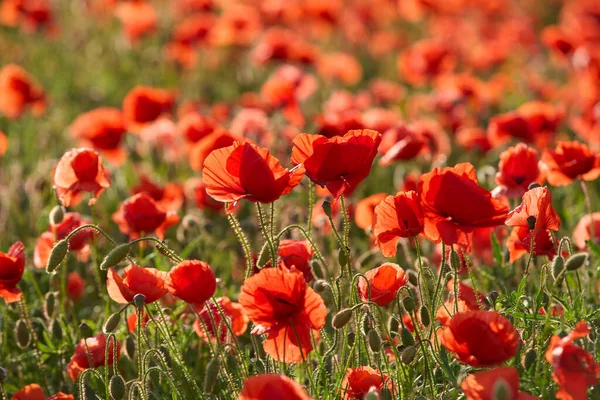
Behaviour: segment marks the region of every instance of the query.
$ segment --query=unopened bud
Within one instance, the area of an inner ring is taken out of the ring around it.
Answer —
[[[410,346],[414,345],[414,338],[412,334],[408,329],[404,327],[404,328],[401,329],[400,334],[401,340],[403,345],[406,346]]]
[[[124,378],[120,375],[113,375],[110,380],[109,385],[109,393],[112,400],[122,400],[125,398],[126,390],[126,384]]]
[[[16,339],[19,348],[24,349],[28,347],[30,343],[31,339],[31,335],[26,323],[23,319],[17,320],[14,330],[14,335]]]
[[[94,336],[93,332],[91,328],[87,323],[83,322],[81,324],[80,322],[79,329],[80,335],[84,338],[88,338]]]
[[[330,289],[330,284],[326,281],[322,279],[319,279],[318,281],[317,279],[313,285],[313,289],[319,294],[321,294]]]
[[[43,311],[45,316],[49,320],[54,318],[57,310],[58,300],[58,292],[49,292],[45,295]]]
[[[69,248],[68,242],[65,238],[55,243],[48,258],[46,269],[47,273],[53,273],[58,267],[64,259],[68,252]]]
[[[341,249],[338,252],[338,260],[339,264],[341,267],[345,267],[348,263],[349,259],[348,255],[347,250]]]
[[[393,316],[389,316],[391,317],[388,320],[388,330],[390,333],[391,334],[393,333],[397,333],[399,328],[399,322],[397,318]]]
[[[400,359],[403,364],[410,364],[414,359],[416,355],[416,350],[415,346],[408,346],[402,351]]]
[[[326,200],[322,202],[322,208],[325,214],[330,218],[332,217],[332,206],[330,201]]]
[[[63,338],[63,330],[60,324],[57,320],[53,320],[50,324],[49,329],[54,340],[59,341]]]
[[[408,276],[408,280],[413,286],[417,286],[418,284],[418,276],[416,272],[411,270],[408,270],[407,272]]]
[[[569,271],[574,271],[580,268],[585,265],[588,260],[589,255],[587,254],[589,253],[579,253],[571,255],[566,261],[565,264],[565,268]]]
[[[118,326],[120,321],[120,314],[121,313],[117,312],[112,314],[105,320],[105,322],[103,326],[103,331],[106,335],[107,334],[114,332]]]
[[[53,208],[49,214],[49,221],[51,225],[57,225],[61,223],[63,221],[65,213],[65,210],[63,206],[58,205],[54,207]]]
[[[528,216],[526,220],[528,225],[529,230],[532,231],[535,229],[536,224],[537,220],[536,217],[531,215],[532,216]]]
[[[430,317],[428,308],[424,305],[420,307],[420,314],[421,324],[422,322],[424,326],[428,327],[430,324]]]
[[[332,325],[334,329],[341,329],[348,324],[352,316],[352,309],[348,308],[340,310],[336,313],[332,320]]]
[[[356,338],[356,334],[353,332],[349,332],[347,336],[348,346],[350,348],[351,348],[355,345],[354,344]]]
[[[499,293],[496,291],[491,291],[488,295],[489,298],[493,305],[496,301],[499,296]]]
[[[125,344],[124,346],[126,355],[127,355],[129,359],[135,359],[136,349],[135,341],[132,336],[128,336],[125,340]]]
[[[554,279],[555,280],[560,279],[561,275],[565,269],[565,260],[563,256],[561,255],[556,255],[552,261],[552,275]]]
[[[381,338],[377,331],[375,329],[371,329],[368,333],[367,340],[367,342],[371,351],[375,352],[379,352],[381,348],[382,343]]]
[[[405,310],[410,313],[410,312],[414,311],[415,307],[415,303],[413,298],[409,296],[408,296],[403,299],[403,303],[402,301]]]
[[[117,265],[125,259],[129,254],[129,250],[130,248],[129,243],[124,243],[115,247],[105,256],[100,265],[100,269],[106,270]]]
[[[220,367],[220,361],[216,358],[210,361],[206,367],[206,371],[204,383],[204,391],[207,393],[212,393],[217,382],[218,375]]]
[[[534,365],[537,360],[537,353],[535,349],[530,349],[530,350],[526,352],[524,360],[524,366],[526,370],[528,370]]]

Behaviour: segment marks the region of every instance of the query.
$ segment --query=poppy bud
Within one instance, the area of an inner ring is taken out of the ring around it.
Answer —
[[[395,333],[397,333],[399,328],[399,323],[398,319],[393,316],[389,316],[391,317],[388,320],[388,332],[389,330],[390,334]]]
[[[105,256],[100,265],[100,269],[106,270],[117,265],[126,258],[129,254],[129,249],[130,247],[128,243],[124,243],[119,245],[115,247]]]
[[[499,295],[500,294],[496,291],[491,291],[488,295],[489,298],[493,305],[496,301]]]
[[[368,333],[367,340],[367,342],[371,351],[375,352],[379,352],[381,348],[382,343],[381,338],[379,334],[375,329],[371,329]]]
[[[344,249],[340,249],[338,252],[338,261],[341,267],[342,266],[343,267],[347,265],[349,260],[348,254],[346,250],[345,252]]]
[[[332,217],[332,206],[330,201],[326,200],[324,200],[322,204],[322,208],[325,214],[330,218]]]
[[[553,259],[552,264],[552,275],[555,281],[560,278],[561,275],[565,269],[565,262],[564,258],[560,255],[558,255]]]
[[[430,322],[430,317],[428,308],[424,305],[420,307],[420,319],[424,326],[429,326],[431,321]]]
[[[58,297],[58,293],[56,292],[48,292],[45,296],[45,298],[43,310],[45,317],[49,320],[55,317],[57,307]]]
[[[49,273],[53,273],[58,267],[65,257],[68,252],[69,247],[67,239],[63,239],[55,243],[53,247],[49,256],[48,261],[46,267],[46,271]]]
[[[51,225],[56,225],[60,224],[63,220],[64,219],[65,211],[64,207],[58,205],[54,207],[53,208],[49,214],[49,221]]]
[[[317,279],[313,285],[313,289],[319,294],[322,294],[327,290],[330,288],[330,284],[326,281],[321,279],[318,280]]]
[[[31,335],[26,323],[23,319],[17,320],[14,330],[14,335],[16,339],[19,348],[24,349],[28,347],[30,343],[31,339]]]
[[[85,338],[91,337],[94,336],[93,332],[91,328],[87,323],[83,322],[79,324],[79,331],[82,337]]]
[[[535,216],[531,215],[529,216],[528,216],[526,220],[528,225],[529,230],[533,231],[535,228],[535,227],[537,220]]]
[[[0,368],[0,384],[2,384],[6,382],[8,377],[8,373],[6,369],[1,367]]]
[[[63,330],[60,324],[57,320],[53,320],[50,324],[49,329],[54,340],[59,341],[62,339],[63,335]]]
[[[450,254],[450,264],[452,268],[453,271],[459,271],[461,268],[461,263],[459,254],[453,249],[452,250]]]
[[[492,398],[495,400],[510,400],[512,397],[512,393],[510,388],[507,382],[502,378],[498,378],[495,383],[493,387],[492,394]]]
[[[414,345],[414,338],[411,332],[407,328],[403,327],[400,332],[401,340],[403,345],[406,346],[410,346]]]
[[[418,284],[418,276],[416,272],[411,270],[408,270],[407,273],[408,277],[408,281],[414,286],[417,286]]]
[[[125,381],[121,375],[113,375],[110,380],[109,385],[109,393],[112,400],[121,400],[125,398],[126,388]]]
[[[372,329],[372,325],[368,314],[365,314],[361,319],[360,328],[361,326],[361,332],[365,337],[368,336],[369,331]]]
[[[207,393],[212,393],[214,387],[217,382],[218,375],[220,367],[220,361],[216,358],[210,361],[206,367],[204,385],[204,391]]]
[[[240,367],[237,359],[234,354],[230,353],[228,353],[226,357],[225,364],[226,362],[226,369],[234,370]]]
[[[537,354],[536,350],[532,349],[530,349],[530,350],[526,352],[524,360],[524,366],[526,370],[528,370],[533,366],[537,359]]]
[[[400,356],[402,364],[410,364],[414,359],[416,355],[416,349],[415,347],[411,345],[412,346],[408,346],[402,351],[401,358]]]
[[[569,271],[574,271],[582,267],[588,261],[588,257],[589,257],[588,253],[578,253],[572,255],[566,260],[565,264],[565,268]]]
[[[409,296],[403,299],[403,305],[405,310],[409,313],[415,310],[415,303],[413,298]]]
[[[349,332],[347,336],[348,344],[348,345],[350,348],[354,346],[355,338],[356,338],[356,334],[353,332]]]
[[[365,396],[363,400],[381,400],[381,397],[380,397],[378,392],[375,390],[371,391],[371,389]]]
[[[103,326],[103,331],[106,335],[107,334],[114,332],[118,326],[121,317],[119,312],[111,314],[106,320]]]
[[[133,301],[136,308],[141,309],[144,307],[146,298],[147,297],[143,294],[139,293],[134,296]]]
[[[381,400],[392,400],[393,398],[392,394],[390,390],[387,386],[385,386],[380,390],[380,394]],[[395,366],[390,365],[390,367],[394,368]]]
[[[540,184],[536,182],[533,182],[529,184],[528,189],[529,190],[530,190],[537,188],[542,186]]]
[[[135,351],[136,349],[135,342],[132,336],[128,336],[125,341],[125,352],[127,356],[132,360],[135,356]]]
[[[346,308],[337,312],[335,316],[333,317],[332,321],[332,325],[334,329],[342,329],[350,320],[352,316],[352,309],[348,308]]]

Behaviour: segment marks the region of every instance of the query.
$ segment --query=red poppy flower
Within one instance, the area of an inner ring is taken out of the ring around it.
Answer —
[[[552,206],[552,202],[551,195],[547,187],[538,187],[527,191],[523,196],[521,204],[509,213],[505,223],[509,226],[517,226],[527,228],[531,230],[533,236],[542,230],[548,230],[557,231],[560,226],[560,218]]]
[[[476,127],[463,127],[457,131],[456,136],[455,135],[457,144],[467,150],[478,151],[482,153],[486,153],[493,148],[492,147],[490,142],[486,133],[483,129]]]
[[[510,256],[509,262],[512,263],[524,256],[530,253],[531,239],[531,231],[526,227],[515,227],[510,234],[507,241],[507,245]],[[552,237],[551,231],[547,230],[539,230],[534,239],[534,256],[545,255],[552,259],[556,253],[556,247]]]
[[[234,136],[229,132],[221,128],[217,128],[211,133],[203,137],[190,148],[189,155],[189,160],[191,168],[195,171],[202,171],[206,159],[213,151],[233,145],[236,141],[242,143],[245,141],[242,137]]]
[[[101,107],[79,115],[70,126],[70,133],[81,141],[82,146],[94,148],[110,161],[116,165],[120,165],[125,161],[126,153],[120,146],[122,139],[126,132],[123,116],[119,108]]]
[[[58,225],[50,224],[48,231],[43,233],[37,240],[34,252],[34,265],[38,268],[45,268],[54,243],[65,238],[75,229],[90,222],[78,213],[66,213],[62,221]],[[90,253],[89,243],[94,236],[96,230],[90,229],[83,229],[69,239],[69,251],[77,253],[78,259],[86,262]]]
[[[201,309],[197,309],[199,317],[202,319],[203,325],[198,318],[194,322],[193,327],[194,331],[205,341],[211,340],[213,342],[218,341],[223,344],[228,343],[232,343],[231,333],[227,325],[228,323],[235,336],[242,336],[246,331],[248,326],[249,318],[244,312],[243,307],[238,303],[231,301],[228,297],[224,296],[217,299],[219,309],[213,300],[204,303]],[[223,315],[227,319],[227,323],[223,319]]]
[[[586,181],[592,181],[596,179],[600,176],[600,155],[596,154],[589,149],[586,145],[576,141],[565,142],[559,141],[555,150],[545,149],[542,155],[542,160],[546,169],[547,176],[549,184],[555,186],[564,186],[570,184],[573,180],[578,179]]]
[[[137,42],[142,37],[156,30],[157,20],[157,14],[151,3],[143,1],[135,1],[131,2],[119,2],[115,9],[115,14],[119,19],[123,25],[123,32],[127,40],[131,43]]]
[[[254,41],[260,32],[262,27],[260,14],[256,8],[248,5],[236,4],[227,8],[219,18],[216,23],[211,33],[211,42],[216,45],[221,46],[247,46]]]
[[[12,400],[47,400],[44,392],[40,385],[34,383],[25,386],[13,395]]]
[[[421,176],[419,183],[419,192],[424,218],[424,232],[428,239],[436,243],[443,242],[448,245],[458,244],[464,247],[469,247],[470,241],[469,237],[475,228],[490,227],[502,225],[507,217],[508,207],[500,201],[492,198],[491,193],[479,186],[474,167],[469,163],[462,163],[455,166],[441,169],[437,167],[431,172]]]
[[[121,232],[128,234],[130,238],[138,238],[143,233],[155,232],[158,237],[162,239],[169,227],[179,222],[180,218],[174,211],[164,211],[151,196],[143,192],[130,197],[121,204],[119,209],[112,217],[113,221],[118,224]]]
[[[400,160],[404,161],[414,159],[427,146],[427,142],[421,131],[414,124],[400,123],[388,130],[383,134],[381,144],[378,150],[383,156],[378,163],[383,166],[389,165],[396,161]]]
[[[386,306],[397,298],[398,290],[407,283],[408,277],[399,265],[392,263],[385,263],[380,266],[368,271],[364,274],[367,280],[361,277],[359,278],[357,286],[360,298],[364,301],[371,301],[381,306]]]
[[[552,317],[563,317],[564,315],[564,308],[559,304],[555,305],[553,305],[550,311]],[[538,308],[538,314],[543,316],[546,315],[547,310],[543,307]]]
[[[399,192],[394,196],[387,196],[380,204],[375,207],[373,224],[372,229],[375,236],[376,242],[384,256],[391,257],[395,255],[399,238],[403,238],[414,237],[423,231],[424,223],[423,213],[420,206],[417,193],[413,191],[407,192]]]
[[[80,196],[82,192],[92,192],[92,197],[87,204],[92,205],[96,202],[98,197],[106,188],[110,187],[110,182],[108,174],[104,169],[101,158],[96,151],[85,148],[77,148],[69,151],[64,154],[59,161],[53,172],[53,181],[54,187],[60,200],[65,207],[78,204],[81,200]]]
[[[177,132],[182,136],[190,143],[196,143],[216,130],[219,125],[213,118],[202,115],[194,111],[186,114],[180,118],[177,124]]]
[[[242,108],[231,122],[230,129],[233,134],[247,139],[264,147],[269,147],[272,143],[274,138],[267,113],[263,110],[256,108]]]
[[[524,143],[520,143],[515,146],[509,148],[500,154],[500,160],[496,177],[496,182],[499,186],[493,191],[494,197],[506,196],[510,198],[517,198],[523,195],[527,191],[530,184],[533,183],[543,184],[545,180],[545,176],[540,169],[538,152]]]
[[[390,376],[368,366],[362,366],[355,368],[349,368],[342,382],[342,398],[345,400],[360,400],[364,398],[369,391],[373,388],[377,391],[381,391],[385,385],[389,390],[393,392],[393,383]]]
[[[553,371],[552,379],[559,385],[559,389],[556,395],[556,399],[567,400],[580,400],[587,399],[587,387],[595,385],[598,380],[597,378],[600,373],[600,365],[597,365],[592,355],[582,348],[571,343],[576,339],[586,337],[590,332],[589,327],[584,321],[580,321],[572,332],[563,338],[556,335],[552,336],[549,346],[545,354],[546,360],[552,365]]]
[[[493,400],[496,398],[494,392],[499,384],[503,384],[508,388],[509,394],[509,398],[513,400],[534,400],[539,398],[523,392],[519,392],[519,378],[517,370],[513,367],[498,367],[493,369],[474,373],[469,375],[461,384],[461,388],[466,396],[466,400]]]
[[[231,146],[213,151],[206,160],[203,171],[203,180],[210,196],[221,202],[236,202],[243,198],[253,202],[270,203],[275,201],[281,196],[289,193],[300,181],[304,174],[304,169],[301,165],[290,170],[283,168],[277,159],[270,154],[268,150],[249,143],[242,144],[235,143]]]
[[[138,134],[142,131],[142,129],[166,114],[170,114],[175,101],[176,95],[174,91],[165,89],[160,89],[142,86],[136,86],[126,95],[123,101],[123,115],[125,120],[125,124],[128,130],[133,133]]]
[[[76,272],[72,272],[68,274],[66,289],[69,296],[72,301],[76,301],[80,299],[85,289],[86,284],[85,280],[81,276],[81,275]]]
[[[375,219],[375,209],[388,195],[384,193],[378,193],[367,197],[359,201],[356,206],[355,216],[354,217],[356,225],[360,228],[364,230],[371,230],[373,224]]]
[[[311,400],[303,387],[299,384],[286,376],[274,374],[261,374],[247,378],[237,400],[263,400],[267,399],[272,400]]]
[[[208,194],[206,190],[206,186],[200,178],[191,178],[185,184],[186,188],[196,207],[201,210],[210,209],[215,211],[219,211],[223,210],[223,203],[219,202],[214,199]]]
[[[311,338],[311,330],[318,336],[318,330],[324,326],[327,313],[325,305],[322,299],[312,288],[308,287],[302,273],[293,269],[288,271],[284,268],[266,268],[246,280],[242,286],[239,301],[250,320],[254,322],[255,326],[253,333],[267,333],[267,337],[263,345],[265,352],[278,361],[288,363],[299,362],[306,358],[313,348]]]
[[[319,48],[307,41],[301,34],[289,29],[275,27],[270,29],[263,34],[254,48],[252,58],[254,62],[260,65],[264,65],[272,61],[294,62],[298,62],[302,64],[313,64],[316,60],[319,54]]]
[[[399,56],[397,61],[398,73],[402,79],[414,86],[421,86],[438,76],[452,71],[456,64],[454,56],[448,47],[444,42],[437,40],[421,40],[403,51]]]
[[[314,278],[310,261],[314,253],[314,250],[308,240],[295,240],[289,239],[279,241],[278,255],[280,260],[280,265],[284,266],[288,269],[294,268],[303,273],[306,282],[311,282]]]
[[[503,363],[515,355],[517,350],[519,339],[517,332],[510,322],[495,311],[470,311],[454,315],[443,329],[437,331],[438,340],[448,350],[455,353],[460,361],[471,366],[493,366]]]
[[[600,237],[600,212],[596,212],[591,215],[589,213],[580,219],[573,232],[573,241],[576,246],[581,250],[585,250],[587,247],[587,241],[591,239],[591,227],[593,222],[593,229],[595,236],[593,240],[597,242]]]
[[[7,253],[0,252],[0,296],[8,303],[12,303],[20,300],[22,293],[16,286],[20,281],[24,272],[25,264],[24,246],[22,242],[17,242],[12,245]]]
[[[355,85],[362,79],[363,73],[362,67],[358,60],[353,56],[346,53],[337,52],[333,53],[327,53],[318,58],[316,67],[319,74],[322,77],[329,80],[337,80],[346,85]]]
[[[140,179],[140,183],[131,190],[134,195],[144,192],[146,193],[155,200],[158,206],[167,211],[177,211],[182,207],[185,199],[185,195],[182,187],[175,183],[168,183],[162,187],[153,182],[146,176],[142,175]]]
[[[100,333],[94,337],[83,339],[77,344],[75,351],[68,364],[67,371],[70,378],[75,382],[81,373],[88,368],[96,368],[106,365],[111,366],[118,360],[120,353],[120,346],[117,342],[117,360],[114,360],[114,351],[115,341],[111,340],[108,346],[108,361],[105,356],[107,344],[107,340],[104,334]]]
[[[34,115],[40,115],[46,110],[46,99],[44,91],[40,85],[31,75],[18,65],[13,64],[9,64],[0,69],[0,99],[0,112],[10,119],[15,119],[21,116],[28,106]]]
[[[170,293],[188,303],[199,306],[212,297],[216,289],[216,278],[211,268],[207,263],[197,260],[185,260],[175,266],[170,270],[166,279],[165,285]]]
[[[47,400],[75,400],[75,399],[74,395],[68,394],[62,393],[64,392],[60,392],[48,398]]]
[[[485,296],[471,287],[459,281],[458,284],[458,302],[457,306],[459,314],[470,311],[476,311],[481,310],[480,303],[483,307],[486,303]],[[447,289],[451,294],[448,299],[436,312],[436,318],[443,326],[447,325],[451,318],[454,311],[455,296],[454,289],[454,279],[450,279],[446,285]]]
[[[312,181],[322,186],[325,186],[336,200],[342,194],[352,192],[360,182],[368,176],[379,145],[381,141],[381,134],[372,130],[355,130],[347,132],[343,137],[336,136],[328,139],[320,135],[299,134],[293,141],[294,147],[292,153],[292,164],[303,164],[307,175]]]
[[[109,269],[107,277],[107,290],[109,295],[112,300],[120,304],[126,304],[132,302],[135,294],[142,294],[146,297],[145,302],[148,304],[158,300],[168,292],[165,282],[167,279],[167,273],[153,268],[145,268],[134,265],[130,265],[125,268],[122,279],[113,268]]]

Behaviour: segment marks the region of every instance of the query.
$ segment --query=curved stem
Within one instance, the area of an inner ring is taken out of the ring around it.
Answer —
[[[251,253],[249,244],[248,240],[244,234],[239,222],[235,216],[231,213],[227,213],[227,218],[229,223],[237,237],[243,248],[244,253],[246,260],[246,269],[245,278],[248,278],[251,274],[253,269]]]
[[[259,223],[261,231],[266,240],[268,244],[272,262],[272,267],[277,267],[277,253],[267,226],[266,223],[264,214],[260,203],[256,203],[256,207],[259,219]]]

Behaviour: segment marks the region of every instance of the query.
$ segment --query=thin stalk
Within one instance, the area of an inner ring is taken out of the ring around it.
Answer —
[[[277,253],[273,243],[273,241],[266,224],[265,217],[260,203],[256,203],[256,207],[259,220],[260,229],[268,244],[272,262],[272,267],[277,267]]]
[[[242,246],[246,260],[246,269],[245,278],[247,278],[251,275],[253,268],[250,247],[247,237],[244,234],[239,222],[235,216],[231,213],[227,213],[227,218],[230,225],[234,231],[238,240]]]

